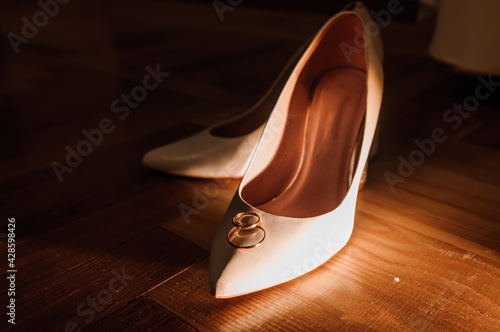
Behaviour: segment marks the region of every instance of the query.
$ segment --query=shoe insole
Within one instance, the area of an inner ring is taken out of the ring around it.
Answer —
[[[289,174],[290,181],[284,190],[270,200],[257,206],[261,210],[278,215],[294,217],[310,217],[320,215],[331,211],[341,204],[348,191],[350,184],[351,161],[360,129],[363,123],[366,106],[366,74],[362,70],[350,68],[342,68],[325,72],[317,80],[312,92],[306,116],[302,118],[304,130],[296,133],[290,132],[285,135],[279,149],[287,149],[286,139],[288,135],[303,135],[303,139],[292,139],[291,142],[302,142],[302,153],[298,154],[301,160],[292,161],[298,164],[295,174]],[[266,187],[260,189],[274,191],[268,186],[273,186],[273,177],[261,183],[266,183]],[[260,175],[265,177],[266,170]],[[290,146],[290,150],[298,148]]]

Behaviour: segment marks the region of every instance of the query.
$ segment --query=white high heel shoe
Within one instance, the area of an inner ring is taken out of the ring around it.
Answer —
[[[377,124],[383,89],[380,40],[363,36],[364,27],[371,19],[365,7],[358,2],[351,11],[341,12],[328,21],[318,33],[298,63],[286,84],[269,119],[255,153],[236,193],[217,231],[212,244],[209,273],[211,293],[218,298],[234,297],[267,288],[288,281],[314,269],[324,263],[346,244],[352,232],[358,189]]]
[[[142,161],[145,166],[155,170],[176,175],[201,178],[241,178],[246,170],[265,125],[284,85],[294,67],[308,44],[307,42],[289,60],[264,96],[249,110],[240,115],[212,126],[194,135],[166,145],[151,150],[145,154]]]

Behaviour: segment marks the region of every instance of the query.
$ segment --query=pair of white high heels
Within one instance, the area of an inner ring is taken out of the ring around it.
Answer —
[[[148,152],[143,161],[146,166],[160,171],[186,176],[208,178],[212,177],[243,178],[214,237],[210,260],[210,290],[216,298],[234,297],[267,288],[285,282],[316,268],[329,259],[346,244],[352,232],[358,190],[376,128],[382,96],[383,84],[381,41],[378,36],[370,38],[365,25],[374,23],[362,2],[356,2],[329,20],[320,30],[298,60],[292,60],[267,94],[251,109],[240,117],[209,128],[193,136]]]

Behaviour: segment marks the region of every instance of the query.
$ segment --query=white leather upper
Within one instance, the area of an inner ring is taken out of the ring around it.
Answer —
[[[221,137],[215,136],[210,133],[211,128],[206,129],[194,135],[178,141],[172,144],[165,145],[154,149],[148,152],[143,158],[143,164],[153,169],[167,173],[184,176],[204,178],[237,178],[242,177],[248,165],[256,144],[262,133],[264,126],[262,124],[259,128],[247,135],[231,138]]]

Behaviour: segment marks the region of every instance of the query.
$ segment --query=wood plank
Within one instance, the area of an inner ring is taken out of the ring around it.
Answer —
[[[153,141],[161,141],[165,143],[181,136],[199,131],[201,127],[190,125],[170,127],[169,133],[155,134],[140,140],[126,143],[96,151],[71,173],[65,173],[63,182],[59,183],[51,167],[19,176],[3,182],[5,191],[0,192],[0,210],[7,215],[15,216],[20,227],[19,240],[49,231],[63,223],[77,219],[90,212],[121,201],[141,192],[146,195],[156,186],[165,181],[154,173],[141,165],[141,158],[148,148],[156,145]],[[111,158],[115,163],[110,163]]]
[[[72,222],[67,220],[65,224],[49,232],[40,231],[39,235],[17,244],[16,250],[20,272],[24,277],[17,279],[17,286],[27,291],[37,287],[42,282],[49,282],[63,274],[100,257],[117,247],[158,227],[176,213],[177,209],[176,199],[189,196],[189,189],[174,181],[170,181],[150,188],[118,203],[113,203],[106,207],[98,208],[94,211],[90,210]],[[42,258],[48,258],[57,259],[57,264],[53,264],[50,260]],[[139,206],[149,206],[149,209],[140,209]],[[4,251],[6,247],[5,242],[0,244]],[[22,222],[18,223],[17,228],[24,227]],[[7,289],[1,289],[0,294],[5,294]],[[77,208],[73,207],[73,211]]]
[[[162,130],[166,132],[166,128],[182,124],[189,118],[189,112],[186,111],[183,115],[167,114],[158,111],[166,107],[170,109],[178,109],[182,104],[184,108],[189,108],[189,101],[184,97],[171,93],[167,96],[158,96],[160,91],[156,91],[157,96],[152,95],[148,97],[143,108],[147,109],[146,103],[150,103],[151,107],[157,108],[155,112],[144,110],[142,114],[138,111],[124,120],[120,120],[118,116],[110,111],[110,105],[120,94],[111,95],[105,107],[100,105],[101,113],[88,115],[80,119],[58,123],[25,133],[22,138],[22,142],[27,146],[24,152],[11,158],[10,162],[15,168],[0,165],[2,172],[1,179],[5,180],[41,169],[48,169],[57,184],[57,180],[50,165],[54,161],[64,162],[67,154],[66,148],[67,144],[75,150],[79,141],[86,140],[81,130],[98,128],[101,120],[108,117],[116,127],[112,133],[105,134],[101,144],[93,148],[92,153],[88,155],[77,169],[80,170],[93,161],[95,166],[99,159],[95,157],[99,154],[106,156],[118,145],[134,140],[138,140],[148,134]],[[155,119],[147,130],[141,125],[149,115]],[[13,138],[9,137],[0,141],[1,146],[6,146],[11,143]],[[168,143],[168,135],[166,137],[162,144]],[[211,106],[207,105],[206,110],[212,110]],[[21,139],[21,137],[14,135],[14,139]],[[192,109],[200,107],[193,104]],[[136,126],[128,122],[135,121]],[[31,114],[26,114],[26,117],[31,117]],[[96,107],[90,105],[91,109]]]
[[[15,328],[22,330],[62,330],[69,326],[77,325],[82,328],[114,312],[136,298],[187,268],[192,264],[206,256],[206,251],[160,228],[157,228],[113,249],[97,258],[58,275],[50,281],[43,280],[36,283],[36,287],[20,293],[16,298],[18,317]],[[29,279],[30,275],[23,274],[22,269],[18,275],[19,279]],[[92,305],[92,299],[97,299],[96,306]],[[42,257],[49,257],[45,253],[41,253]],[[4,296],[1,305],[5,304]],[[73,246],[78,245],[73,241]]]
[[[400,162],[396,157],[397,155],[387,151],[388,145],[383,147],[384,151],[369,165],[369,182],[375,181],[386,184],[387,191],[395,190],[393,194],[397,196],[400,189],[411,192],[456,208],[465,210],[478,216],[482,215],[489,219],[498,221],[500,214],[500,179],[493,168],[497,159],[500,164],[500,155],[496,150],[488,149],[482,149],[490,152],[488,160],[484,160],[482,169],[479,173],[476,166],[469,165],[469,160],[478,160],[474,147],[469,145],[463,145],[461,156],[464,161],[456,161],[449,154],[454,153],[456,142],[446,145],[450,149],[441,150],[428,158],[421,166],[417,166],[411,175],[401,177],[401,181],[387,182],[386,173],[392,176],[401,176],[398,170]],[[388,194],[381,185],[381,194]],[[404,158],[409,155],[402,153]]]
[[[195,210],[198,214],[189,210],[185,215],[181,215],[166,222],[162,226],[162,227],[195,244],[207,250],[210,250],[213,237],[218,226],[227,209],[229,203],[216,199],[211,199],[205,208]],[[188,205],[190,210],[195,208]]]
[[[480,146],[461,141],[457,142],[450,139],[442,144],[437,146],[435,152],[430,156],[425,159],[423,166],[430,166],[443,169],[476,180],[487,183],[500,184],[500,175],[496,166],[500,164],[500,152],[495,149]],[[397,159],[399,155],[408,160],[409,154],[418,148],[412,140],[419,138],[421,139],[429,137],[430,133],[425,137],[401,138],[393,137],[391,138],[381,135],[381,139],[378,159],[386,165],[386,170],[397,174],[400,161]],[[422,167],[418,166],[417,170]]]
[[[384,213],[392,218],[399,219],[409,217],[417,219],[423,224],[432,225],[432,226],[481,244],[496,250],[500,249],[500,240],[497,235],[500,231],[500,224],[494,219],[479,215],[451,205],[446,203],[441,203],[437,201],[400,189],[394,194],[389,191],[385,183],[374,182],[366,184],[363,194],[365,199],[377,204],[384,206]]]
[[[225,213],[239,185],[240,179],[213,179],[209,180],[197,179],[179,179],[187,187],[191,187],[192,197],[187,200],[179,202],[178,207],[179,213],[173,214],[173,218],[165,222],[162,227],[203,248],[209,250],[217,227]]]
[[[144,330],[146,326],[148,330],[179,331],[196,331],[184,322],[167,311],[146,297],[142,296],[97,322],[84,330],[87,331],[131,331]]]
[[[233,197],[242,179],[200,179],[186,178],[178,177],[179,181],[184,185],[191,188],[192,197],[191,202],[187,201],[185,203],[189,205],[194,206],[193,199],[197,196],[201,196],[201,195],[210,199],[217,199],[221,201],[229,203]]]
[[[434,200],[441,203],[465,210],[478,215],[482,215],[493,220],[497,220],[500,215],[500,187],[492,184],[478,181],[446,170],[429,167],[425,167],[420,169],[413,175],[405,179],[404,183],[398,183],[395,190],[396,192],[400,189],[408,191]],[[377,174],[370,178],[371,181],[377,181],[388,184]],[[371,174],[374,174],[374,167],[370,167]],[[391,189],[388,185],[386,189]]]

